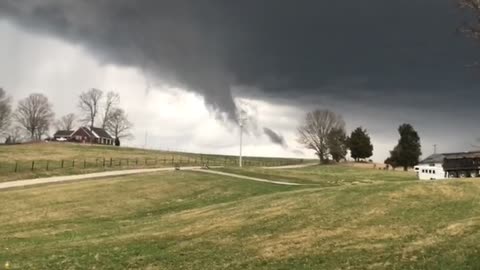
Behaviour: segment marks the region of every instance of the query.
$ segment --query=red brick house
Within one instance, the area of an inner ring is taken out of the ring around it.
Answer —
[[[115,140],[108,132],[101,128],[80,127],[80,128],[71,135],[71,141],[83,143],[87,143],[107,145],[113,145]]]

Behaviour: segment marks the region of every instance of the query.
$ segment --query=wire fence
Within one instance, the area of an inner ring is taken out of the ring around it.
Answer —
[[[208,156],[192,157],[176,156],[168,157],[165,156],[156,158],[96,158],[80,159],[42,160],[28,160],[4,162],[0,162],[0,174],[7,174],[27,172],[43,172],[67,170],[104,170],[136,168],[176,167],[193,166],[238,166],[239,162],[237,157],[217,157]],[[304,159],[278,159],[256,158],[244,158],[243,162],[243,166],[248,167],[266,167],[290,165],[303,163]]]

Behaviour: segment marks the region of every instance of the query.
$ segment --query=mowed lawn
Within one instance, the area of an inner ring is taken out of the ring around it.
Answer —
[[[355,184],[345,181],[329,187],[315,186],[289,187],[199,173],[180,171],[137,176],[131,176],[1,191],[0,220],[0,266],[9,261],[10,269],[478,269],[480,259],[480,180],[462,180],[422,183],[400,173],[375,172],[377,179],[374,183]],[[311,175],[306,181],[313,182],[313,171],[326,174],[317,176],[324,180],[348,178],[344,167],[290,169],[290,176]],[[368,174],[362,169],[353,169],[348,173],[363,175]]]
[[[140,168],[171,167],[176,165],[185,166],[199,166],[203,164],[227,166],[237,166],[239,157],[161,151],[122,147],[82,144],[60,143],[45,143],[14,145],[0,145],[0,182],[5,181],[63,175],[78,174],[110,170],[116,170]],[[272,166],[282,164],[298,164],[300,160],[276,158],[245,157],[246,164],[252,166]]]
[[[276,169],[257,167],[244,168],[232,167],[219,168],[215,170],[229,173],[240,174],[264,179],[309,184],[326,187],[331,186],[352,185],[391,182],[404,181],[411,181],[415,179],[415,173],[406,173],[402,171],[387,171],[354,167],[349,165],[317,165],[303,168],[289,169]]]

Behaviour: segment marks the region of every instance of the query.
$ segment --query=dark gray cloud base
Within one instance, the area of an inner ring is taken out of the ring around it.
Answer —
[[[272,142],[283,147],[284,148],[288,148],[288,146],[283,136],[269,128],[264,128],[264,132],[270,140]]]
[[[82,45],[107,63],[138,67],[164,82],[184,87],[205,97],[206,103],[216,110],[226,113],[229,119],[235,119],[236,108],[230,88],[235,85],[255,87],[265,96],[314,96],[323,95],[371,105],[395,102],[398,106],[413,107],[424,106],[426,111],[434,111],[443,106],[471,108],[473,100],[478,100],[479,79],[476,73],[464,67],[480,58],[480,49],[454,32],[464,19],[451,0],[396,1],[374,0],[321,1],[253,0],[238,1],[154,0],[133,1],[127,0],[57,0],[2,0],[0,4],[0,16],[16,22],[33,31],[42,31]],[[453,91],[461,91],[468,99],[451,98]]]

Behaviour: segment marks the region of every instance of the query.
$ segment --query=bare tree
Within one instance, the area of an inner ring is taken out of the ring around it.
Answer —
[[[59,130],[63,130],[72,131],[74,128],[76,119],[76,115],[72,113],[70,113],[60,118],[56,123],[56,128]]]
[[[102,128],[104,128],[105,129],[110,119],[109,118],[113,115],[112,112],[119,104],[120,102],[120,97],[118,93],[111,91],[107,93],[107,94],[104,106],[104,109],[102,123]]]
[[[101,103],[100,105],[103,95],[103,91],[96,89],[92,88],[91,90],[82,93],[79,97],[79,103],[78,105],[84,116],[85,117],[81,120],[85,123],[89,125],[93,128],[100,109]]]
[[[314,150],[319,158],[321,163],[328,161],[329,155],[328,137],[332,130],[345,130],[345,122],[341,116],[328,110],[315,110],[315,111],[307,113],[303,124],[298,129],[298,142],[304,145],[308,148]]]
[[[128,117],[124,110],[119,108],[114,108],[111,112],[109,117],[108,118],[109,120],[106,125],[106,129],[110,134],[114,136],[115,139],[130,138],[134,136],[130,133],[130,131],[133,126],[133,125],[128,119]]]
[[[49,129],[50,125],[54,118],[54,114],[52,110],[52,106],[49,102],[47,97],[41,94],[31,94],[30,96],[20,101],[19,101],[17,109],[15,115],[14,114],[16,120],[21,127],[28,132],[29,135],[32,140],[40,140],[44,134],[45,136]]]
[[[5,91],[1,88],[0,89],[0,135],[4,134],[8,128],[10,124],[11,114],[11,101],[10,97],[7,96]]]
[[[7,136],[5,143],[8,144],[13,144],[20,143],[24,138],[24,133],[22,128],[18,126],[14,126],[16,127],[11,127],[6,133],[6,138]]]

